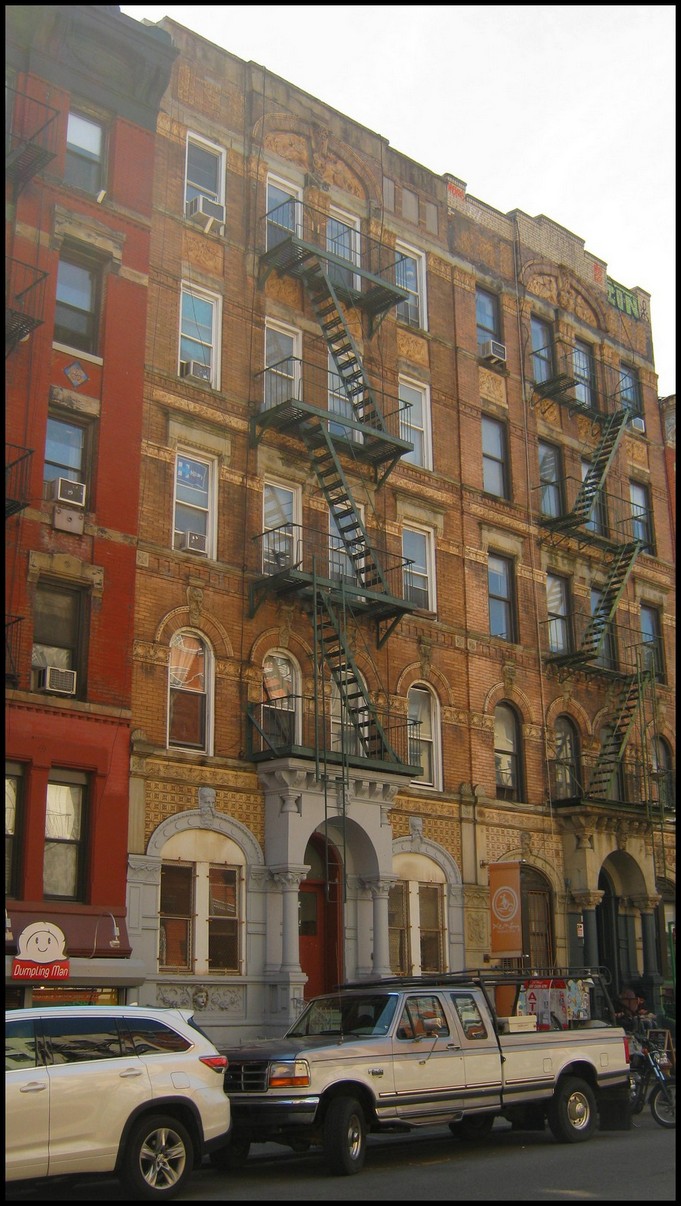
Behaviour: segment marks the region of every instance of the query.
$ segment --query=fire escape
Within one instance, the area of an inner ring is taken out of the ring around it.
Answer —
[[[353,256],[327,239],[327,215],[296,201],[294,214],[288,202],[265,215],[266,249],[260,259],[260,287],[272,272],[300,281],[326,344],[327,364],[316,364],[292,358],[269,366],[256,377],[258,398],[251,426],[251,441],[257,445],[267,432],[278,432],[299,442],[332,518],[333,534],[299,528],[288,521],[261,533],[262,572],[251,588],[251,616],[266,597],[296,597],[311,621],[315,653],[315,700],[300,701],[314,734],[294,749],[286,725],[272,725],[272,700],[249,710],[252,757],[270,758],[293,752],[324,762],[373,766],[414,777],[417,772],[406,719],[380,713],[366,689],[355,656],[364,618],[374,624],[376,647],[381,648],[403,616],[417,607],[405,595],[405,560],[375,547],[349,483],[346,463],[362,474],[369,470],[378,489],[412,445],[405,436],[406,407],[376,388],[365,367],[346,312],[352,307],[361,321],[366,320],[370,338],[388,311],[408,296],[395,282],[396,252],[359,233]],[[340,738],[334,739],[322,685],[325,672],[329,677],[339,705]]]
[[[610,705],[600,749],[586,785],[574,783],[567,796],[598,804],[626,803],[628,793],[624,773],[624,756],[637,719],[642,735],[645,729],[643,722],[646,694],[655,684],[654,660],[643,646],[641,634],[630,635],[618,658],[614,648],[616,612],[637,558],[648,546],[649,516],[634,513],[631,503],[606,492],[607,479],[633,411],[629,401],[620,395],[618,385],[603,394],[604,409],[597,409],[598,395],[595,382],[587,389],[574,371],[573,350],[568,346],[560,350],[544,380],[534,382],[534,402],[541,409],[555,402],[567,408],[570,414],[582,413],[598,428],[597,446],[585,448],[585,469],[580,483],[561,482],[562,496],[572,496],[572,502],[557,515],[541,515],[540,524],[557,540],[572,539],[582,546],[601,548],[608,573],[604,585],[592,599],[591,616],[572,623],[571,648],[546,654],[545,661],[562,669],[610,679]],[[647,797],[640,777],[631,794]],[[567,794],[553,791],[559,803]]]
[[[6,150],[7,219],[9,227],[9,244],[13,243],[16,202],[23,189],[43,170],[56,155],[57,110],[9,86],[6,90],[7,117]],[[45,283],[48,274],[34,265],[8,255],[6,259],[6,360],[43,321]],[[6,496],[6,521],[22,512],[29,503],[29,484],[32,450],[6,442],[5,449]],[[15,687],[19,684],[18,657],[22,617],[6,614],[6,686]]]

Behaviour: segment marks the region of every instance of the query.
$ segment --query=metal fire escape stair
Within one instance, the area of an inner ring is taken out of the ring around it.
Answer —
[[[639,673],[635,673],[625,677],[618,685],[618,691],[612,711],[615,717],[607,737],[602,746],[592,772],[587,791],[587,798],[609,798],[609,788],[614,774],[623,757],[636,714],[642,698],[643,682],[646,676]]]
[[[564,666],[582,666],[587,670],[600,653],[609,623],[612,621],[634,563],[643,544],[639,539],[620,546],[614,551],[608,578],[598,603],[587,625],[579,648],[571,653],[548,657],[552,663]],[[602,669],[596,665],[595,670]]]
[[[620,409],[609,415],[603,429],[600,441],[592,457],[588,471],[577,494],[572,510],[568,514],[543,520],[543,525],[554,531],[569,532],[587,523],[590,517],[593,505],[613,462],[622,435],[630,415],[629,409]]]

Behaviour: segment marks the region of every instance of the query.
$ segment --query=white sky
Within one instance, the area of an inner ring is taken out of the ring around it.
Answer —
[[[241,58],[254,61],[388,139],[391,146],[437,174],[450,173],[466,181],[469,193],[505,213],[517,207],[532,216],[543,213],[585,240],[586,249],[606,262],[608,275],[627,288],[642,287],[650,293],[653,336],[660,397],[675,393],[675,6],[303,5],[121,6],[123,14],[158,21],[164,14]]]

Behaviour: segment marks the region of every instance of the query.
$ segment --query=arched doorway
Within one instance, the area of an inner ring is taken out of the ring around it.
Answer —
[[[305,1000],[334,988],[343,978],[340,935],[343,890],[340,859],[334,845],[320,834],[313,834],[306,848],[304,862],[311,867],[307,877],[301,884],[299,891],[299,955],[301,967],[308,978],[304,990]]]

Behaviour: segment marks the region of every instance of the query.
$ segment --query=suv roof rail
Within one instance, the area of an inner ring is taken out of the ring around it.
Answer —
[[[375,987],[405,988],[435,986],[445,986],[450,984],[481,983],[487,984],[520,983],[534,979],[581,979],[596,978],[607,985],[609,974],[605,967],[530,967],[521,969],[479,968],[443,973],[428,973],[418,976],[403,976],[379,977],[348,982],[338,985],[337,989],[353,989]]]

